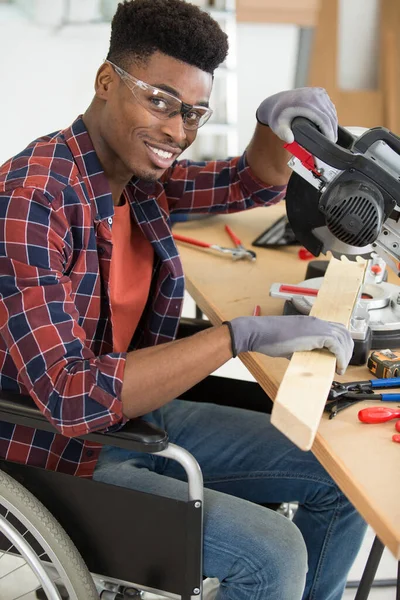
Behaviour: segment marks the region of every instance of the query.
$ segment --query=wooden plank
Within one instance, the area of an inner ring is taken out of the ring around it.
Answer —
[[[261,22],[268,23],[287,23],[296,24],[303,27],[315,25],[319,0],[237,0],[236,5],[236,18],[237,22],[248,22],[257,23]]]
[[[311,449],[321,418],[330,387],[334,378],[336,362],[335,356],[326,350],[316,350],[309,352],[296,352],[293,356],[280,386],[275,400],[271,417],[271,422],[294,443],[303,450]],[[354,262],[346,260],[341,261],[331,258],[324,280],[310,315],[330,321],[338,322],[348,326],[356,299],[364,277],[366,261]]]

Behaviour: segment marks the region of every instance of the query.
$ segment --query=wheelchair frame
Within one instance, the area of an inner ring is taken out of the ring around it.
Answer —
[[[90,572],[108,581],[134,586],[152,591],[177,595],[186,600],[202,597],[202,548],[203,482],[200,467],[191,454],[184,449],[169,443],[166,432],[141,419],[129,421],[122,430],[110,434],[94,433],[82,437],[98,443],[164,456],[180,463],[186,472],[188,480],[188,498],[186,502],[115,486],[26,465],[0,460],[0,468],[16,479],[46,506],[74,542]],[[31,398],[0,391],[0,420],[53,432],[57,432],[37,408]]]

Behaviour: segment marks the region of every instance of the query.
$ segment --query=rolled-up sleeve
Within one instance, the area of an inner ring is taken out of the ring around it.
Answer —
[[[8,196],[2,195],[0,201],[2,214],[0,221],[0,332],[18,373],[18,382],[31,396],[41,411],[60,433],[68,437],[80,436],[98,430],[105,431],[125,421],[122,410],[121,393],[126,357],[126,353],[115,353],[96,357],[86,344],[86,333],[79,323],[79,315],[72,298],[72,286],[66,268],[72,252],[67,224],[62,211],[57,211],[46,198],[35,190],[17,188]]]
[[[261,181],[255,177],[246,161],[246,153],[241,156],[232,159],[207,162],[177,161],[163,177],[164,185],[171,213],[206,212],[216,213],[227,212],[234,212],[257,206],[275,204],[284,198],[286,186],[267,186]]]

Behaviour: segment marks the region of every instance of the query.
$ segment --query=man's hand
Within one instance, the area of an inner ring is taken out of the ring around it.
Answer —
[[[336,356],[337,362],[336,370],[340,374],[344,373],[351,358],[354,344],[349,332],[343,325],[326,321],[310,316],[273,316],[271,317],[238,317],[227,323],[231,334],[233,355],[248,351],[259,352],[274,357],[281,357],[290,358],[294,352],[326,348]]]
[[[303,117],[307,118],[319,127],[320,131],[334,143],[337,139],[337,131],[338,125],[336,109],[325,89],[317,87],[306,87],[281,92],[273,95],[264,100],[260,105],[256,114],[258,122],[264,125],[268,125],[275,134],[281,139],[287,143],[291,143],[295,140],[291,128],[292,120],[296,117]]]

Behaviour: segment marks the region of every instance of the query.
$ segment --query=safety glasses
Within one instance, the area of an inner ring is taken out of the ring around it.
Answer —
[[[130,90],[139,104],[156,117],[163,120],[172,118],[179,114],[182,116],[184,128],[188,130],[196,130],[201,127],[208,121],[212,114],[212,109],[204,106],[186,104],[173,95],[136,78],[110,61],[106,60],[113,68]]]

